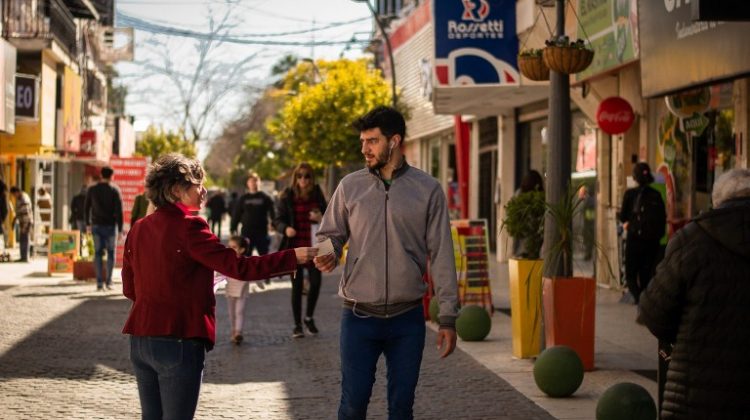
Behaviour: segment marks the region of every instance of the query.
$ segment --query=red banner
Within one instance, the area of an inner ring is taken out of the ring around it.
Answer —
[[[131,212],[136,196],[145,191],[145,179],[148,163],[145,157],[122,158],[113,156],[110,160],[110,166],[114,169],[114,174],[112,183],[118,186],[121,193],[123,205],[123,211],[124,231],[126,234],[130,227]],[[124,247],[124,240],[118,241],[116,262],[117,266],[121,266]]]

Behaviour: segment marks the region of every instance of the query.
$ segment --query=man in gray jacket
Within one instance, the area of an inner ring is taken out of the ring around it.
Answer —
[[[426,288],[423,278],[429,259],[431,271],[440,305],[440,326],[437,344],[443,358],[452,353],[456,344],[457,291],[455,263],[446,199],[439,183],[433,177],[406,164],[401,148],[405,137],[405,120],[399,112],[389,107],[377,107],[352,124],[360,133],[361,151],[366,161],[366,168],[348,175],[343,179],[334,193],[317,236],[318,243],[330,238],[335,252],[315,259],[316,267],[323,272],[330,272],[335,268],[345,243],[349,244],[345,265],[339,285],[339,294],[344,300],[341,327],[340,350],[342,377],[342,391],[338,419],[365,419],[379,356],[384,353],[387,362],[389,418],[412,419],[415,390],[418,380],[425,339],[425,326],[421,301]]]

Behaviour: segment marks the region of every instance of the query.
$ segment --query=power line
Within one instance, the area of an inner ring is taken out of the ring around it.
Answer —
[[[368,21],[372,19],[370,16],[366,16],[346,21],[336,22],[330,23],[324,26],[301,30],[271,33],[250,33],[232,34],[228,36],[238,38],[248,37],[263,38],[303,34],[331,29],[365,21]],[[118,23],[120,23],[119,19],[123,19],[127,20],[132,19],[136,19],[141,21],[159,25],[172,26],[177,25],[176,23],[150,18],[148,20],[128,14],[118,10],[117,13]]]
[[[123,13],[118,13],[118,25],[133,27],[134,29],[157,34],[177,36],[203,40],[214,40],[229,43],[251,45],[290,46],[327,46],[344,45],[350,43],[364,43],[370,41],[364,40],[320,41],[277,41],[253,39],[242,39],[241,37],[225,34],[200,32],[196,31],[177,28],[165,25],[156,24],[145,20],[133,17]]]

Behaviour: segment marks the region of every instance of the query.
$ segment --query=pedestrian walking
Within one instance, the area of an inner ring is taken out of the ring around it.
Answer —
[[[6,241],[5,240],[5,224],[9,214],[10,210],[7,194],[8,188],[4,181],[0,179],[0,261],[7,262],[10,258],[5,248]]]
[[[130,355],[137,381],[143,419],[191,419],[197,405],[206,352],[213,348],[215,341],[215,321],[214,270],[229,277],[242,280],[257,280],[294,271],[297,264],[310,261],[317,251],[314,247],[299,248],[258,257],[245,257],[222,245],[218,237],[212,234],[206,221],[201,217],[192,215],[205,202],[204,172],[198,161],[179,154],[167,154],[160,157],[151,167],[146,179],[146,194],[156,210],[133,226],[126,239],[122,274],[124,295],[133,302],[122,333],[130,335]]]
[[[244,339],[243,334],[243,328],[245,313],[245,306],[247,297],[249,293],[249,282],[228,278],[226,280],[225,293],[227,304],[231,330],[230,339],[233,344],[237,345],[241,344]],[[247,250],[249,246],[249,240],[243,236],[235,235],[228,240],[228,247],[234,250],[238,256],[247,255]]]
[[[28,262],[30,239],[30,235],[33,224],[33,214],[30,196],[24,191],[20,190],[17,186],[13,186],[10,190],[11,194],[15,197],[15,219],[14,224],[17,222],[19,226],[19,236],[20,258],[15,262]]]
[[[422,301],[426,288],[423,277],[429,263],[440,306],[439,317],[440,324],[437,344],[443,358],[452,353],[456,344],[455,322],[458,306],[455,261],[446,198],[438,181],[426,173],[408,165],[402,151],[406,128],[403,116],[395,108],[378,107],[356,120],[353,125],[360,133],[361,150],[366,162],[366,168],[348,175],[341,181],[333,195],[329,210],[325,213],[317,238],[318,242],[331,239],[335,253],[314,258],[316,266],[325,273],[333,270],[341,255],[344,244],[348,242],[348,250],[338,293],[344,299],[340,343],[342,388],[338,419],[365,419],[378,360],[383,353],[386,357],[389,419],[412,419],[415,390],[418,380],[425,339],[425,328]]]
[[[268,231],[268,227],[274,219],[275,215],[274,204],[273,200],[265,193],[259,190],[260,178],[258,174],[252,171],[249,172],[246,180],[247,192],[237,200],[231,220],[230,230],[234,235],[238,231],[238,227],[241,226],[240,235],[248,239],[249,243],[247,250],[248,255],[251,255],[254,249],[260,255],[268,254],[270,241]]]
[[[655,276],[640,298],[640,319],[659,340],[674,343],[668,368],[660,419],[733,419],[746,418],[749,407],[750,383],[746,380],[750,374],[747,352],[750,341],[750,287],[750,169],[734,169],[720,176],[715,182],[712,193],[713,209],[697,217],[676,233],[668,243],[664,260],[657,267]]]
[[[71,201],[69,221],[71,227],[79,231],[80,231],[82,237],[86,233],[85,210],[85,204],[87,193],[87,187],[84,185],[77,194],[74,195]]]
[[[122,201],[119,188],[111,183],[115,172],[110,166],[105,166],[100,170],[101,178],[98,183],[88,188],[85,204],[84,215],[88,231],[93,235],[95,251],[94,267],[97,279],[97,290],[101,291],[105,287],[110,291],[112,287],[112,273],[115,263],[115,248],[118,236],[122,233],[123,221]],[[103,268],[103,258],[105,250],[107,254],[107,266]]]
[[[274,226],[277,231],[284,236],[282,240],[281,249],[297,247],[311,246],[313,225],[320,223],[322,215],[326,211],[327,203],[321,189],[315,181],[313,168],[307,163],[303,162],[296,166],[292,175],[291,185],[282,192],[277,204]],[[314,320],[314,313],[320,291],[321,281],[321,272],[311,263],[297,266],[296,274],[292,278],[292,294],[291,298],[294,326],[292,335],[295,339],[304,337],[302,318],[302,298],[304,286],[305,270],[308,274],[309,288],[307,292],[307,302],[304,321],[304,325],[309,333],[315,335],[319,332]]]
[[[227,211],[227,208],[223,191],[219,190],[214,193],[208,201],[206,206],[209,208],[209,220],[212,232],[219,237],[221,237],[221,226],[224,215]]]
[[[638,183],[638,187],[626,190],[619,215],[619,220],[623,223],[623,227],[627,233],[625,245],[625,271],[627,286],[637,306],[641,292],[646,289],[654,271],[659,253],[660,241],[666,230],[666,212],[661,193],[649,186],[654,180],[649,165],[644,162],[638,162],[633,169],[633,178]]]
[[[85,203],[87,192],[87,187],[84,185],[78,193],[73,196],[70,207],[69,223],[72,229],[78,230],[80,235],[79,240],[79,247],[80,249],[79,253],[83,253],[83,246],[85,242],[86,229],[85,214]]]

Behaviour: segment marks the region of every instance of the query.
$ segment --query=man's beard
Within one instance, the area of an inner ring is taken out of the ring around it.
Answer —
[[[367,169],[375,170],[379,170],[383,168],[383,167],[387,165],[390,159],[390,148],[387,152],[385,151],[375,156],[375,161],[372,165],[366,162]]]

